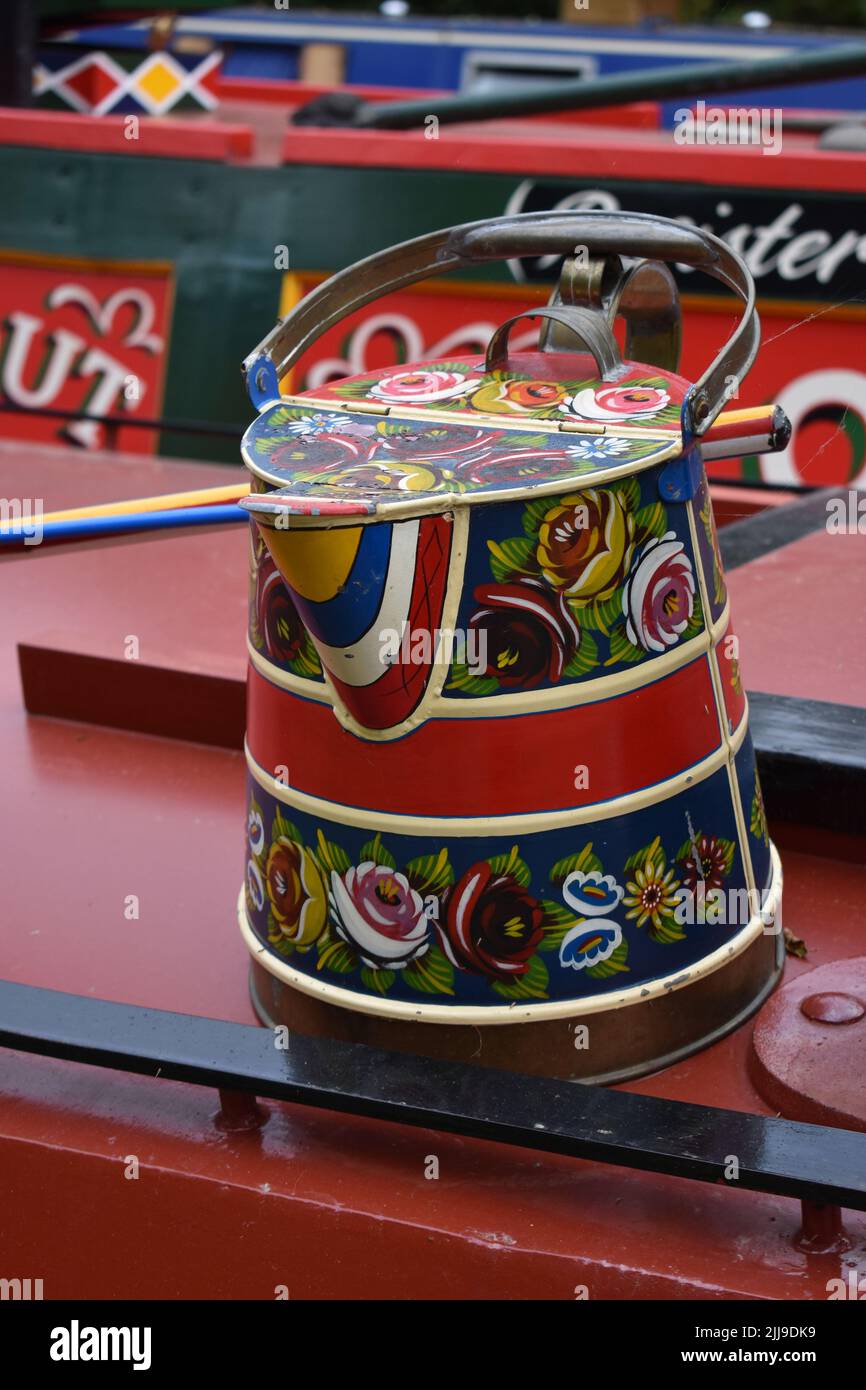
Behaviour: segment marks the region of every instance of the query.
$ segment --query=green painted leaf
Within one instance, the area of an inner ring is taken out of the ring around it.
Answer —
[[[364,844],[359,853],[360,862],[372,861],[373,863],[387,867],[395,870],[397,866],[396,860],[393,855],[382,845],[380,832],[377,832],[373,840]]]
[[[683,927],[672,917],[662,919],[659,928],[648,924],[648,928],[651,939],[659,944],[673,944],[685,939],[686,933]]]
[[[629,968],[626,962],[628,954],[628,945],[627,941],[622,941],[608,959],[595,965],[586,967],[586,973],[596,979],[602,979],[609,978],[618,973],[628,972]]]
[[[367,396],[371,387],[375,384],[375,378],[364,378],[356,381],[336,383],[332,388],[339,398],[354,399],[361,399]],[[340,409],[338,400],[333,403],[335,408]]]
[[[628,873],[638,868],[644,869],[648,860],[652,860],[657,872],[662,872],[666,869],[667,863],[665,852],[661,844],[660,837],[657,836],[650,845],[648,845],[632,854],[626,861],[624,867],[624,873]]]
[[[329,925],[319,938],[317,944],[318,955],[317,970],[326,969],[337,974],[347,974],[357,969],[360,963],[358,956],[347,944],[333,935]]]
[[[289,444],[293,441],[285,436],[279,436],[260,436],[255,439],[254,446],[256,453],[267,456],[277,448]],[[303,451],[295,450],[295,456],[299,458],[303,457]]]
[[[668,528],[667,515],[664,507],[661,502],[657,501],[638,510],[635,515],[635,522],[639,540],[647,539],[651,536],[659,539],[666,534]]]
[[[286,407],[280,407],[269,415],[269,424],[280,425],[288,423],[294,419],[304,418],[302,414],[296,410],[294,411]]]
[[[624,623],[619,623],[610,631],[610,658],[603,664],[607,667],[624,662],[635,663],[644,659],[647,654],[643,649],[633,644],[628,640]]]
[[[682,844],[674,857],[676,862],[681,862],[693,858],[692,842],[688,837]],[[702,832],[697,831],[694,839],[699,839]]]
[[[519,857],[518,846],[513,845],[508,855],[499,855],[488,859],[488,863],[495,875],[506,875],[512,878],[522,887],[529,887],[531,880],[531,873],[527,864]]]
[[[592,853],[592,842],[588,842],[579,853],[565,857],[556,862],[550,871],[550,882],[561,884],[571,872],[579,871],[584,873],[595,872],[603,873],[602,863],[598,856]]]
[[[535,543],[537,543],[538,531],[544,517],[556,503],[556,499],[546,497],[533,500],[524,507],[522,517],[522,523],[525,534]]]
[[[387,420],[377,421],[376,428],[376,433],[386,436],[398,436],[418,433],[418,428],[413,424],[403,423]]]
[[[693,613],[681,637],[682,642],[688,640],[696,636],[703,630],[704,622],[702,603],[699,591],[696,591],[694,596],[693,605]]]
[[[630,384],[637,386],[657,389],[661,391],[668,391],[670,384],[666,377],[658,375],[654,376],[641,377],[639,381],[635,381]],[[677,407],[677,415],[679,415],[679,407]],[[651,419],[655,419],[654,415]]]
[[[425,954],[412,962],[404,969],[403,978],[409,987],[426,994],[454,994],[454,972],[452,964],[442,950],[434,944],[430,946]]]
[[[274,838],[281,837],[297,843],[302,843],[302,835],[295,824],[283,816],[278,807],[275,813],[273,825],[273,834]]]
[[[454,661],[451,668],[451,676],[445,688],[459,690],[465,694],[479,697],[494,694],[499,690],[499,682],[493,676],[480,676],[470,673],[465,663]]]
[[[736,849],[734,842],[726,839],[719,839],[719,844],[724,847],[725,856],[724,863],[724,872],[726,875],[730,873],[732,868]]]
[[[500,542],[488,541],[491,573],[498,582],[503,582],[518,576],[535,575],[539,572],[535,552],[535,545],[529,537],[511,537]]]
[[[455,877],[453,868],[449,861],[447,848],[443,847],[438,854],[421,856],[410,861],[405,866],[405,874],[412,888],[423,895],[430,894],[440,895],[455,882]]]
[[[551,900],[545,900],[541,903],[544,910],[543,930],[544,934],[538,948],[542,953],[550,953],[558,951],[566,934],[577,924],[579,919],[567,908]]]
[[[327,840],[319,828],[318,833],[318,843],[314,854],[322,868],[328,873],[335,871],[342,876],[351,866],[351,860],[342,847],[333,842]]]
[[[585,630],[581,631],[579,647],[576,653],[564,667],[563,674],[568,677],[575,678],[585,675],[599,664],[599,653],[597,643],[591,633]]]
[[[549,434],[540,432],[530,433],[513,433],[509,432],[509,447],[543,448],[549,442]]]
[[[273,937],[269,935],[268,940],[273,950],[283,958],[287,959],[292,956],[295,950],[295,944],[280,934]]]
[[[616,487],[630,509],[635,510],[640,506],[640,486],[636,477],[632,476],[617,483]]]
[[[396,977],[395,973],[387,969],[375,969],[365,966],[361,969],[361,980],[365,987],[381,995],[386,995]]]
[[[268,914],[267,929],[267,939],[272,948],[283,958],[288,958],[294,953],[295,944],[284,936],[271,909]]]
[[[305,640],[304,644],[297,657],[288,662],[289,670],[294,674],[304,678],[321,680],[322,670],[318,655],[313,646]]]
[[[536,955],[531,958],[526,974],[506,981],[494,981],[491,986],[492,990],[502,998],[511,1001],[522,1001],[546,999],[549,980],[548,968],[540,956]]]
[[[469,376],[474,375],[479,375],[479,381],[481,380],[480,369],[472,368],[464,361],[435,361],[429,365],[439,371],[458,373]],[[436,409],[440,408],[441,403],[437,402]]]
[[[581,607],[572,600],[567,600],[582,628],[589,628],[606,634],[616,622],[622,619],[622,603],[621,590],[618,589],[612,596],[602,601],[596,600]]]

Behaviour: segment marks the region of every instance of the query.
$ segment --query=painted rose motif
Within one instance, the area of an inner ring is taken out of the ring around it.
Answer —
[[[346,430],[299,436],[284,443],[271,442],[265,451],[269,468],[294,479],[302,469],[318,475],[343,466],[348,467],[367,458],[369,454],[369,446],[366,442],[357,440]]]
[[[479,377],[456,371],[429,369],[418,369],[389,374],[379,378],[370,388],[368,395],[375,399],[395,404],[420,404],[452,399],[467,394],[477,383]]]
[[[494,380],[486,383],[471,396],[471,404],[475,410],[491,413],[532,413],[562,405],[567,395],[566,388],[558,383],[541,380],[517,381],[502,381]]]
[[[471,867],[448,891],[443,900],[444,913],[437,925],[445,953],[455,967],[502,980],[525,974],[543,934],[544,911],[541,904],[509,874],[496,874],[488,862],[479,862]]]
[[[329,897],[332,918],[338,934],[359,952],[363,961],[372,968],[402,969],[414,959],[423,955],[429,946],[428,922],[422,897],[409,884],[405,876],[389,867],[368,861],[348,869],[342,875],[332,870]]]
[[[298,657],[304,645],[304,629],[288,591],[271,557],[266,554],[259,562],[256,579],[255,602],[256,621],[268,656],[276,662],[290,662]]]
[[[485,674],[496,678],[500,685],[530,689],[544,681],[555,682],[559,680],[565,666],[578,649],[580,638],[579,627],[561,593],[552,591],[540,580],[527,578],[500,585],[478,585],[474,594],[476,601],[483,605],[470,619],[470,627],[479,635],[477,648],[485,665]]]
[[[633,385],[624,387],[587,388],[579,392],[560,408],[568,409],[584,418],[604,422],[653,416],[665,408],[670,402],[670,395],[666,391],[651,387]]]
[[[694,608],[695,583],[692,565],[683,545],[671,531],[660,538],[654,538],[643,547],[630,572],[623,591],[622,610],[626,620],[626,632],[629,642],[649,652],[661,652],[676,643],[691,619]]]
[[[325,883],[310,851],[298,842],[279,835],[274,841],[269,852],[265,868],[265,887],[271,906],[272,915],[282,935],[296,945],[305,946],[316,940],[325,925],[327,910]]]
[[[629,568],[634,548],[634,518],[621,492],[614,490],[585,489],[557,500],[543,518],[538,531],[537,561],[546,580],[579,606],[609,598],[621,584]]]

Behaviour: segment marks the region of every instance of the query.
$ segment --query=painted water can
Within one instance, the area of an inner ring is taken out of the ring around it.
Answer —
[[[751,276],[739,257],[713,235],[648,215],[556,212],[505,218],[448,229],[384,251],[332,277],[292,311],[244,363],[258,415],[242,442],[251,481],[247,856],[238,920],[252,959],[253,1002],[262,1020],[372,1043],[575,1079],[609,1081],[655,1069],[724,1034],[758,1007],[781,972],[781,866],[767,830],[738,655],[700,445],[754,359],[759,339]],[[565,259],[550,305],[502,324],[483,357],[413,363],[281,396],[279,382],[319,334],[378,296],[439,272],[528,255]],[[677,375],[681,328],[676,287],[666,261],[709,273],[740,297],[744,312],[733,335],[696,385]],[[777,416],[775,444],[786,444],[785,421]]]

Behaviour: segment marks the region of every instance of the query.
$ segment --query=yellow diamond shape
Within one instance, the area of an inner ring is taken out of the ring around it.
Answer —
[[[161,59],[156,62],[144,73],[136,79],[135,86],[145,93],[152,101],[158,104],[162,103],[169,94],[176,89],[179,84],[179,80],[175,71]]]

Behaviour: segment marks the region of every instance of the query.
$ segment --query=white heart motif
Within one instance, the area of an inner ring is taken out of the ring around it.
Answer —
[[[101,304],[94,294],[84,286],[77,284],[63,284],[53,288],[48,297],[48,308],[58,308],[73,304],[83,309],[103,337],[110,333],[117,311],[129,303],[138,310],[138,318],[123,340],[126,346],[139,347],[153,354],[158,353],[164,346],[164,338],[151,332],[155,318],[155,310],[152,297],[144,290],[132,286],[116,291]]]

